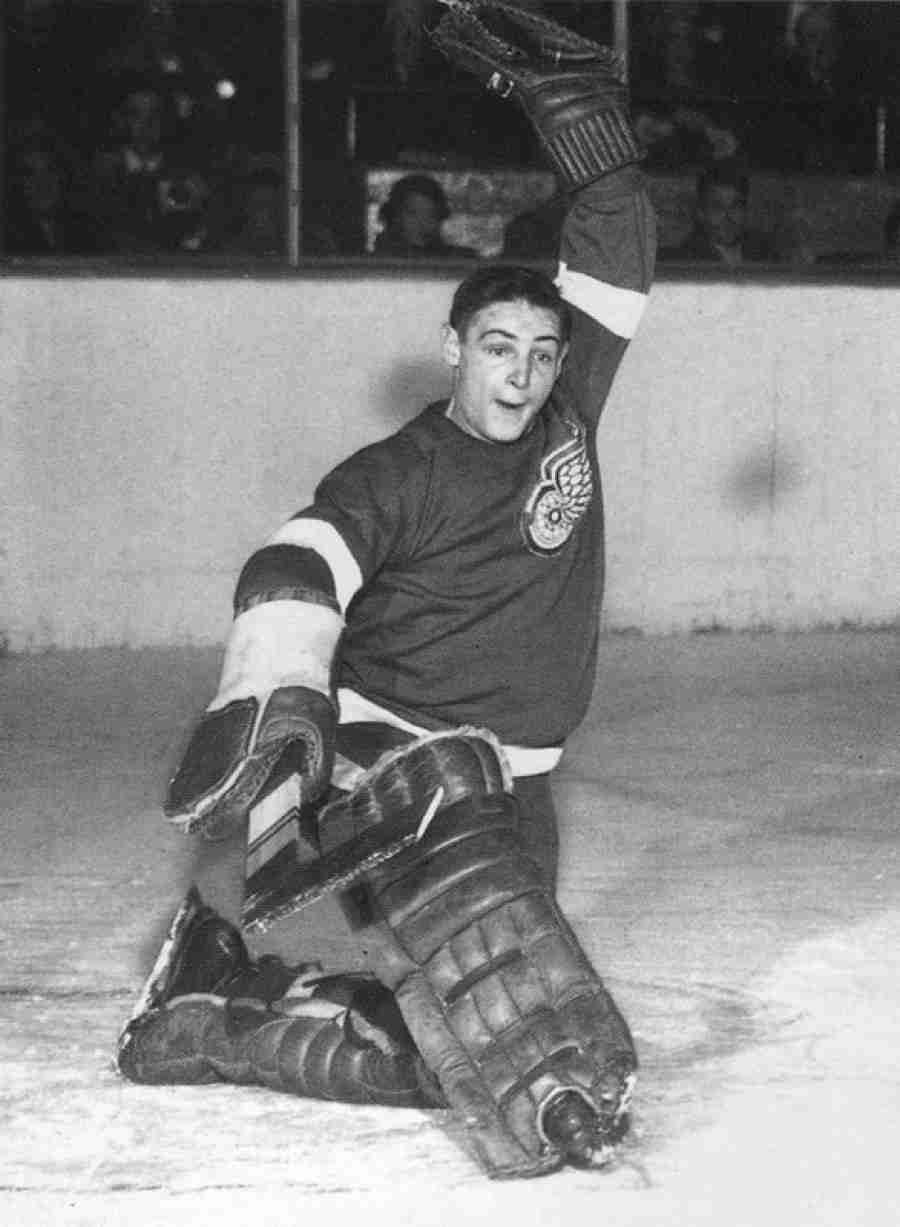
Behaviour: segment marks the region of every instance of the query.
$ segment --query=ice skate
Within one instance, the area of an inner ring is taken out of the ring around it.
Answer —
[[[279,959],[267,955],[256,961],[251,959],[239,930],[204,902],[197,887],[192,885],[174,918],[154,966],[143,987],[118,1043],[117,1064],[124,1073],[122,1064],[138,1021],[176,999],[197,994],[227,998],[246,997],[268,1004],[282,996],[303,972],[322,970],[317,962],[289,968]]]
[[[392,994],[370,975],[324,975],[318,962],[289,966],[273,955],[252,960],[237,928],[206,905],[193,885],[173,920],[158,957],[118,1042],[116,1066],[132,1082],[155,1085],[200,1084],[220,1081],[265,1086],[303,1096],[399,1106],[430,1106],[442,1101],[408,1033]]]

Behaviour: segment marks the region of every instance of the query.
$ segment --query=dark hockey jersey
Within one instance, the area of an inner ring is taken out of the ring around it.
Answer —
[[[563,229],[558,282],[575,316],[570,350],[554,392],[530,432],[514,443],[491,443],[467,434],[445,416],[446,402],[431,405],[397,433],[354,454],[321,481],[313,502],[278,531],[272,542],[314,548],[329,565],[346,622],[337,665],[338,685],[418,728],[471,724],[489,726],[504,742],[526,747],[559,746],[583,717],[592,689],[603,582],[603,514],[595,431],[615,373],[640,318],[652,276],[655,242],[654,218],[639,169],[631,167],[597,181],[575,196]]]

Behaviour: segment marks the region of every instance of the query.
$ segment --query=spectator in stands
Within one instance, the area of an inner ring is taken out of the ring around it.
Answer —
[[[535,207],[514,216],[504,229],[502,257],[510,259],[536,259],[555,260],[562,226],[569,204],[563,197],[553,196]]]
[[[70,161],[54,133],[39,119],[33,119],[10,133],[7,194],[4,212],[4,249],[11,254],[41,255],[90,252],[96,248],[89,220],[80,214],[74,202]]]
[[[94,162],[94,211],[103,228],[105,248],[118,251],[157,249],[160,244],[157,233],[159,185],[165,171],[165,155],[162,145],[162,96],[151,84],[134,83],[113,115],[113,144],[97,152]]]
[[[304,148],[302,200],[302,251],[306,255],[365,254],[365,177],[360,167],[335,153],[327,160],[310,158]]]
[[[672,107],[663,103],[636,106],[634,117],[636,132],[647,150],[646,166],[652,170],[679,170],[688,164],[699,164],[718,159],[732,159],[739,153],[740,141],[735,131],[730,127],[718,122],[705,112],[694,107],[682,106]]]
[[[787,54],[786,69],[786,78],[799,89],[807,91],[818,91],[825,95],[833,89],[839,42],[835,21],[835,13],[828,3],[815,2],[807,4],[799,10],[793,26],[793,43]]]
[[[821,256],[819,250],[819,242],[812,213],[801,205],[787,203],[784,208],[776,239],[780,261],[798,267],[808,267],[819,262]]]
[[[869,267],[896,264],[900,265],[900,199],[891,206],[884,218],[881,241],[878,250],[833,250],[825,253],[819,258],[823,263],[847,267]]]
[[[633,31],[630,55],[630,75],[642,85],[632,107],[636,132],[647,150],[646,165],[648,169],[681,171],[686,164],[698,165],[714,159],[736,156],[741,141],[734,127],[733,107],[723,101],[735,89],[737,64],[747,57],[746,41],[740,42],[720,5],[695,3],[691,0],[674,1],[631,6]]]
[[[189,165],[176,164],[160,179],[157,195],[157,215],[154,238],[162,250],[188,254],[214,251],[219,248],[221,239],[220,205],[214,194],[212,180]]]
[[[261,168],[248,173],[235,187],[232,195],[234,212],[225,242],[225,249],[229,254],[262,258],[282,258],[286,255],[285,188],[282,176],[276,169]],[[301,230],[303,254],[320,256],[337,255],[340,249],[333,231],[320,220],[305,215]]]
[[[137,254],[205,251],[214,246],[214,235],[209,220],[212,209],[213,186],[211,180],[177,148],[168,147],[164,138],[164,95],[152,82],[133,82],[114,118],[115,141],[110,148],[99,151],[94,160],[93,208],[106,250]]]
[[[257,170],[235,185],[232,193],[233,213],[225,243],[226,250],[231,254],[252,256],[260,258],[282,256],[285,250],[284,209],[284,187],[280,174],[271,170]]]
[[[842,5],[816,0],[800,9],[793,26],[791,43],[787,48],[775,89],[782,102],[774,119],[769,141],[773,164],[782,170],[838,174],[870,172],[872,152],[866,153],[867,135],[873,122],[860,95],[865,92],[859,77],[860,68],[843,33],[840,21]]]
[[[733,162],[724,161],[715,163],[701,171],[697,179],[693,229],[681,244],[661,251],[660,259],[722,263],[732,267],[755,261],[775,261],[779,258],[777,245],[773,237],[748,226],[749,179],[745,171]]]
[[[380,210],[380,219],[384,228],[376,238],[374,250],[377,255],[410,258],[475,258],[476,252],[471,248],[447,243],[442,236],[442,226],[451,213],[445,192],[436,180],[424,174],[410,174],[396,181]]]

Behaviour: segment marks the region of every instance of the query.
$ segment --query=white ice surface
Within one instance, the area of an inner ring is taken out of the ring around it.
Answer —
[[[900,639],[895,633],[603,640],[595,700],[560,769],[556,792],[563,823],[561,902],[632,1025],[642,1063],[630,1134],[612,1167],[600,1173],[569,1172],[527,1182],[494,1185],[476,1171],[444,1114],[325,1105],[250,1088],[147,1088],[124,1084],[111,1068],[115,1038],[190,878],[224,911],[238,905],[240,863],[238,845],[195,845],[168,828],[159,812],[160,788],[189,717],[209,700],[219,658],[206,651],[66,654],[0,660],[4,834],[0,924],[0,1224],[19,1225],[252,1224],[570,1225],[682,1227],[894,1227],[900,1218],[895,1152],[900,1129],[900,840]],[[333,908],[317,904],[299,924],[274,930],[265,947],[345,966],[361,957]]]

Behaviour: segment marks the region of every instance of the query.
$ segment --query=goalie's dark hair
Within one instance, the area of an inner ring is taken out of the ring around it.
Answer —
[[[571,332],[571,316],[569,308],[552,279],[544,273],[528,267],[498,264],[482,266],[463,280],[454,294],[448,321],[461,338],[476,314],[485,307],[494,303],[524,301],[534,307],[548,310],[556,314],[559,324],[562,344],[568,343]]]

